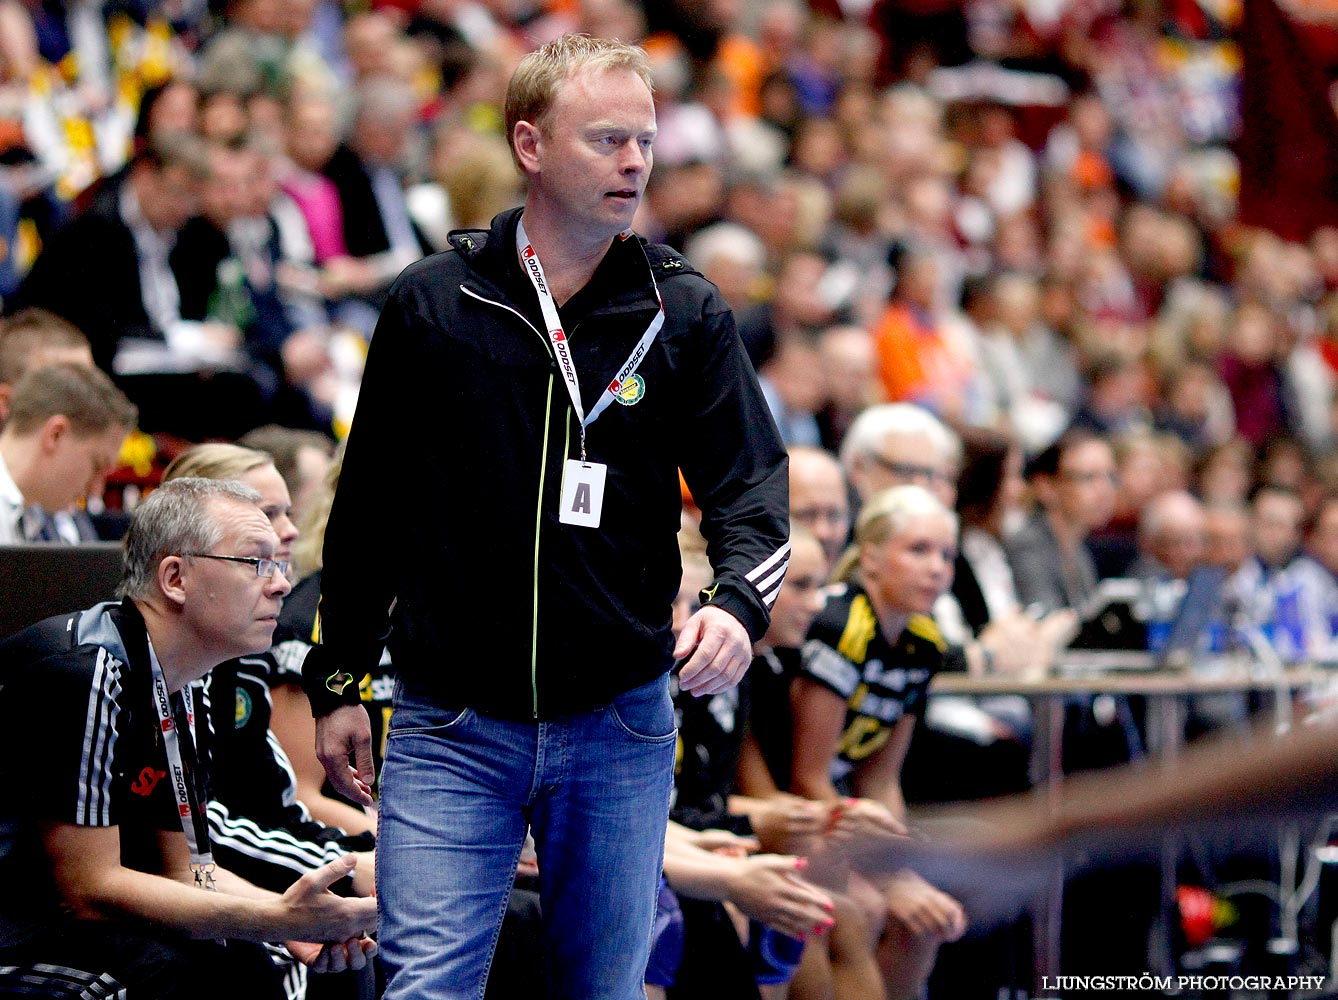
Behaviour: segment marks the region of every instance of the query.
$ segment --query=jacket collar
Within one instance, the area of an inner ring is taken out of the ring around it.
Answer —
[[[518,207],[503,212],[496,216],[488,230],[454,230],[447,236],[451,246],[462,255],[470,272],[465,283],[510,302],[530,302],[534,294],[521,269],[515,250],[516,230],[522,209]],[[635,235],[627,240],[615,240],[608,256],[599,266],[591,283],[598,282],[608,274],[610,263],[616,264],[617,284],[610,283],[609,294],[595,311],[602,313],[628,312],[656,308],[657,303],[651,279],[652,259],[666,258],[670,264],[665,268],[663,261],[656,277],[661,280],[666,273],[684,270],[682,259],[672,254],[650,254],[645,238]],[[637,275],[630,284],[622,280],[625,275]],[[584,288],[573,300],[586,297]],[[633,253],[640,259],[634,261],[625,256]],[[612,255],[621,259],[611,260]]]
[[[79,617],[75,630],[75,642],[80,645],[89,644],[101,646],[113,656],[133,669],[147,666],[148,644],[147,626],[139,609],[131,598],[126,597],[119,601],[103,602],[83,612]]]

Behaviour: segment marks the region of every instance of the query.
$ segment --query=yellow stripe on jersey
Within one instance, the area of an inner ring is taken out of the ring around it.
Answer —
[[[920,638],[933,643],[941,652],[946,651],[946,644],[937,625],[931,617],[923,614],[913,614],[910,618],[906,627],[908,632]]]
[[[873,755],[887,743],[892,733],[892,727],[885,725],[875,718],[857,715],[843,733],[838,749],[838,754],[851,762],[863,760]]]
[[[865,594],[858,594],[853,601],[845,628],[837,647],[839,653],[855,664],[863,664],[866,658],[868,645],[876,633],[877,619]]]

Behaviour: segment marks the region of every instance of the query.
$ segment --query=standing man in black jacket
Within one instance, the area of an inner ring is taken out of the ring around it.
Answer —
[[[567,36],[522,59],[507,93],[506,110],[513,155],[530,183],[524,209],[501,214],[489,230],[455,233],[450,251],[410,266],[393,287],[377,328],[325,544],[321,640],[303,669],[317,721],[317,750],[337,788],[367,803],[373,779],[367,718],[358,703],[358,683],[388,644],[399,675],[381,788],[378,884],[389,999],[478,997],[528,824],[535,836],[544,912],[544,979],[550,996],[599,1000],[640,998],[672,781],[675,732],[666,672],[679,658],[683,690],[709,696],[738,682],[766,625],[788,561],[786,455],[718,290],[668,248],[646,244],[629,230],[650,170],[656,123],[645,54],[619,42]],[[715,579],[675,645],[669,611],[678,585],[679,469],[701,509]],[[373,543],[389,497],[416,516],[395,522],[395,538]]]

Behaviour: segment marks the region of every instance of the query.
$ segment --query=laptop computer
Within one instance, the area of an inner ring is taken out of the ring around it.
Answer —
[[[1199,648],[1200,640],[1222,609],[1222,592],[1227,576],[1226,571],[1217,567],[1201,567],[1193,571],[1186,582],[1185,591],[1169,623],[1165,644],[1155,654],[1146,649],[1147,626],[1134,611],[1141,602],[1142,584],[1131,580],[1104,580],[1084,626],[1084,636],[1061,655],[1055,671],[1061,675],[1179,669],[1190,666]]]
[[[1204,566],[1192,571],[1187,581],[1186,592],[1172,620],[1168,639],[1156,659],[1160,669],[1182,669],[1190,666],[1199,646],[1200,640],[1216,617],[1222,613],[1223,590],[1228,573],[1222,567]]]

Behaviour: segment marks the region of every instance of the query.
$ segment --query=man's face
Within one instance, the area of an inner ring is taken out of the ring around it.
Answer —
[[[803,526],[818,539],[829,567],[834,563],[846,543],[849,534],[850,520],[847,491],[839,466],[827,457],[799,452],[791,456],[789,469],[790,515],[792,522]]]
[[[105,476],[116,464],[118,453],[127,433],[127,428],[114,427],[82,435],[69,427],[49,441],[45,459],[45,470],[37,490],[41,495],[24,496],[26,500],[40,504],[50,512],[62,510],[82,499],[102,491]]]
[[[200,198],[203,181],[183,167],[170,166],[159,169],[145,169],[142,175],[146,180],[137,188],[142,213],[151,226],[159,232],[170,232],[178,229],[199,210]]]
[[[403,156],[413,128],[413,113],[406,110],[383,117],[376,117],[365,114],[358,119],[357,127],[351,140],[359,155],[371,165],[395,167]]]
[[[246,215],[249,175],[254,166],[251,157],[242,151],[220,148],[211,151],[211,175],[203,184],[200,201],[203,214],[218,227],[223,228],[233,221]]]
[[[1115,460],[1110,446],[1103,441],[1090,440],[1068,449],[1061,458],[1053,483],[1054,502],[1049,509],[1068,524],[1081,530],[1082,535],[1107,525],[1114,513],[1117,477]]]
[[[1249,526],[1247,517],[1242,511],[1234,509],[1210,509],[1205,516],[1205,545],[1204,560],[1206,564],[1219,567],[1234,573],[1249,556]]]
[[[560,83],[534,143],[536,173],[530,170],[531,197],[551,211],[579,237],[609,239],[631,226],[652,168],[651,145],[656,133],[656,117],[651,93],[639,76],[631,70],[596,71],[587,69]]]
[[[188,557],[183,559],[182,580],[186,594],[182,613],[202,648],[221,661],[269,649],[284,595],[292,588],[284,576],[276,572],[266,578],[259,577],[254,564],[210,558]],[[224,530],[220,540],[207,555],[275,559],[280,542],[260,507],[240,501],[219,499],[211,504],[214,522]]]
[[[290,112],[287,135],[288,153],[297,164],[308,170],[317,171],[324,167],[338,145],[339,138],[334,106],[329,102],[315,99],[305,99],[298,102]]]
[[[1307,549],[1316,560],[1332,573],[1338,574],[1338,503],[1327,502],[1321,509],[1307,540]]]
[[[1250,527],[1255,552],[1266,565],[1280,567],[1286,564],[1295,554],[1300,542],[1300,529],[1304,512],[1300,499],[1290,495],[1266,490],[1257,496],[1251,508]]]
[[[955,505],[957,470],[940,454],[932,437],[923,433],[906,434],[894,433],[885,436],[880,446],[871,454],[859,457],[852,475],[852,482],[864,502],[879,492],[897,485],[918,485],[930,490],[949,510]]]
[[[862,330],[850,328],[836,328],[823,335],[819,348],[822,365],[832,403],[840,410],[853,413],[865,408],[877,395],[877,360],[870,337]]]
[[[1205,540],[1203,517],[1202,511],[1185,503],[1184,508],[1168,511],[1157,531],[1148,541],[1148,553],[1163,565],[1175,579],[1186,579],[1204,558]]]

